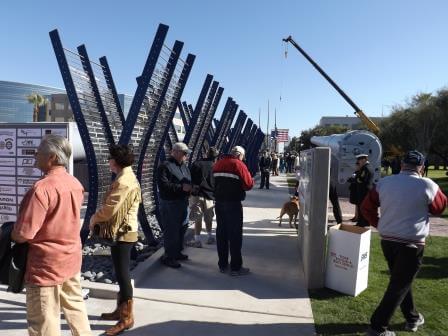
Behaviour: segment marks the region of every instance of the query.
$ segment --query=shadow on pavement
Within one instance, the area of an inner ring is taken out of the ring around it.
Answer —
[[[289,200],[289,196],[288,191],[284,191],[289,187],[287,185],[283,186],[279,185],[269,189],[260,189],[256,186],[250,191],[247,193],[247,197],[243,204],[244,207],[261,208],[276,208],[280,209],[285,202]]]
[[[300,272],[298,249],[298,240],[294,229],[281,228],[267,220],[249,222],[244,224],[244,232],[242,253],[244,266],[249,267],[252,273],[246,276],[238,277],[232,277],[227,274],[220,273],[217,265],[218,259],[215,245],[206,245],[202,248],[187,248],[184,253],[190,254],[190,260],[182,263],[183,267],[179,269],[171,269],[163,266],[160,262],[156,262],[152,267],[140,273],[139,279],[135,279],[137,288],[184,290],[238,290],[258,299],[287,299],[308,297]]]
[[[15,330],[27,330],[26,315],[26,304],[22,302],[3,299],[0,299],[0,304],[10,305],[12,307],[0,307],[0,330],[14,331]],[[91,330],[104,330],[110,327],[110,324],[105,324],[97,323],[96,321],[101,321],[100,320],[100,316],[89,315],[89,320],[91,323]],[[61,330],[70,330],[70,329],[66,321],[62,319],[61,322]],[[63,318],[63,313],[60,317]],[[85,302],[88,304],[88,301]],[[94,323],[91,322],[95,321]]]
[[[14,301],[5,299],[0,299],[0,304],[5,305],[12,306],[10,307],[0,307],[0,330],[7,330],[26,329],[27,327],[26,321],[26,304],[21,302]],[[15,312],[9,312],[13,310]]]
[[[301,336],[314,335],[314,328],[313,324],[300,324],[290,323],[268,324],[251,324],[243,325],[223,323],[202,322],[194,321],[171,321],[167,322],[149,325],[132,329],[126,332],[126,336],[137,335],[166,336],[177,336],[181,334],[183,336],[198,336],[202,335],[225,336],[271,335],[299,335],[299,331]],[[304,331],[309,325],[309,333]]]

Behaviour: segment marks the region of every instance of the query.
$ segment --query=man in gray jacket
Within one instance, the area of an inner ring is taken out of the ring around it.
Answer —
[[[364,216],[370,224],[378,229],[381,239],[382,250],[388,264],[390,275],[389,283],[383,298],[371,318],[371,324],[367,332],[368,336],[394,336],[395,332],[387,330],[391,317],[399,305],[406,320],[405,329],[412,332],[417,331],[418,327],[424,324],[424,316],[416,310],[411,289],[413,280],[421,267],[426,237],[429,233],[429,214],[440,215],[447,206],[447,199],[435,182],[422,176],[424,167],[424,156],[417,151],[410,151],[405,156],[402,161],[400,174],[388,176],[380,180],[377,185],[367,195],[361,205],[361,210]],[[381,217],[378,219],[378,209],[381,205]]]

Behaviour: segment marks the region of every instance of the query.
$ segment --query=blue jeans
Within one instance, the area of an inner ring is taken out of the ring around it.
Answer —
[[[221,269],[226,269],[228,265],[229,248],[231,257],[230,266],[232,271],[238,271],[242,266],[242,254],[241,256],[242,241],[243,211],[241,201],[231,202],[216,201],[215,206],[217,224],[216,235],[217,248],[219,260],[218,265]]]
[[[160,205],[160,213],[163,226],[165,256],[171,259],[176,259],[179,255],[183,245],[183,237],[185,233],[183,226],[187,215],[188,199],[184,199],[180,200],[161,200]]]

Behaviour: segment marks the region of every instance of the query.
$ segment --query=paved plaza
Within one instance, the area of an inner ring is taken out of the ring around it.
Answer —
[[[134,271],[136,326],[125,335],[150,335],[154,336],[195,335],[242,335],[315,335],[314,324],[309,296],[304,281],[302,266],[298,257],[299,249],[296,231],[285,223],[279,228],[277,217],[281,206],[289,197],[286,176],[271,177],[271,190],[259,190],[257,185],[248,193],[244,206],[244,233],[243,250],[244,266],[251,268],[252,274],[241,277],[231,277],[218,271],[216,245],[203,244],[203,248],[187,248],[186,253],[191,257],[179,270],[163,267],[158,259],[164,250],[159,251],[142,263]],[[3,285],[0,289],[0,335],[11,336],[26,336],[25,295],[7,293]],[[114,298],[117,286],[86,282],[82,284],[91,290],[92,295],[86,302],[93,333],[99,336],[112,322],[102,321],[99,317],[102,312],[111,311],[115,304]],[[448,236],[448,221],[438,218],[431,218],[431,235]],[[344,198],[340,198],[341,206],[344,216],[344,222],[348,224],[355,208]],[[63,321],[63,335],[70,335],[68,325]],[[331,206],[329,202],[329,224],[333,224]]]
[[[298,254],[299,250],[296,232],[285,224],[279,229],[277,218],[281,205],[289,198],[286,177],[273,177],[271,190],[259,190],[257,185],[248,195],[244,205],[244,235],[243,250],[244,266],[249,267],[253,274],[241,277],[231,277],[218,271],[216,245],[204,245],[203,249],[187,248],[186,253],[190,256],[190,260],[184,263],[182,268],[176,270],[163,267],[158,260],[161,250],[134,269],[136,326],[125,335],[150,335],[155,336],[186,335],[314,335],[314,322],[310,303]],[[6,293],[2,287],[0,302],[0,335],[11,336],[26,335],[25,295]],[[94,335],[99,335],[112,323],[100,320],[100,312],[112,310],[115,303],[112,299],[116,287],[112,285],[84,283],[91,288],[93,296],[86,301],[89,315]],[[64,321],[63,326],[63,335],[71,335],[67,325]]]

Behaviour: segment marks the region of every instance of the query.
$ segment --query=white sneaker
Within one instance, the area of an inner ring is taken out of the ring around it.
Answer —
[[[82,288],[81,293],[84,300],[87,300],[89,298],[90,290],[91,289],[86,288]]]
[[[417,331],[419,326],[423,325],[425,322],[423,315],[419,313],[419,318],[417,321],[413,322],[406,322],[405,326],[405,330],[411,332],[415,332]]]

